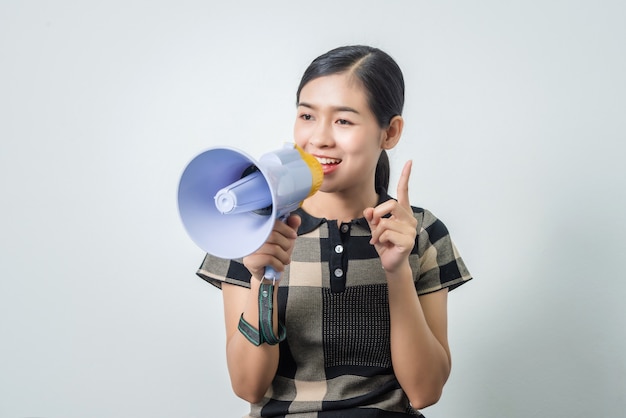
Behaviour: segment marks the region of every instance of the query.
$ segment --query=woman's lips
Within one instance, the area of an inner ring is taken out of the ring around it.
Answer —
[[[325,175],[330,173],[336,170],[341,162],[341,161],[342,160],[333,158],[316,156],[316,158],[321,165],[322,165],[323,171]]]

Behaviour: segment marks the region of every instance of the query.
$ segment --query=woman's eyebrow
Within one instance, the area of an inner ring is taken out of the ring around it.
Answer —
[[[358,115],[361,113],[357,110],[348,106],[331,106],[330,109],[334,112],[349,112],[354,113]],[[318,109],[314,105],[304,102],[299,102],[297,107],[304,107],[309,108],[313,110],[314,110]]]

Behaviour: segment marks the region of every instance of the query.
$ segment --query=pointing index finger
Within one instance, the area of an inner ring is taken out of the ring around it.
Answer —
[[[410,209],[409,194],[408,188],[409,184],[409,179],[411,172],[412,164],[412,160],[410,160],[405,163],[398,182],[397,191],[397,197],[398,201],[401,205]]]

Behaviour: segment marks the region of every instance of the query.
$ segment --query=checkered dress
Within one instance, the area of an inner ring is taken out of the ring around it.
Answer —
[[[371,235],[367,222],[363,218],[340,224],[336,221],[316,218],[299,209],[297,213],[302,219],[292,257],[292,261],[283,274],[278,289],[278,313],[287,330],[287,339],[280,344],[280,359],[276,375],[262,402],[251,405],[250,417],[396,417],[421,416],[410,405],[393,372],[390,345],[390,318],[386,280],[377,252],[369,242]],[[471,277],[449,236],[443,223],[425,209],[413,208],[419,227],[416,244],[409,258],[417,293],[421,295],[447,288],[451,290],[468,281]],[[197,273],[201,278],[218,287],[225,283],[248,287],[251,276],[240,260],[225,260],[207,255]],[[391,198],[387,194],[381,194],[380,203]]]

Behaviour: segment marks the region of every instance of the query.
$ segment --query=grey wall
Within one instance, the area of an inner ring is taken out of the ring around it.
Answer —
[[[626,203],[624,184],[626,68],[626,6],[621,1],[320,1],[309,4],[292,1],[257,2],[159,1],[0,1],[0,417],[227,417],[244,415],[247,406],[231,393],[225,366],[221,293],[194,276],[203,254],[187,237],[179,220],[175,201],[178,178],[190,158],[210,146],[229,144],[255,155],[277,148],[291,137],[295,90],[301,73],[313,57],[335,46],[363,42],[386,49],[403,67],[408,85],[404,142],[390,155],[396,171],[408,157],[415,160],[410,192],[413,204],[429,208],[447,223],[476,280],[450,296],[450,337],[453,353],[453,372],[440,403],[424,411],[429,418],[621,417],[626,406],[624,243]]]

